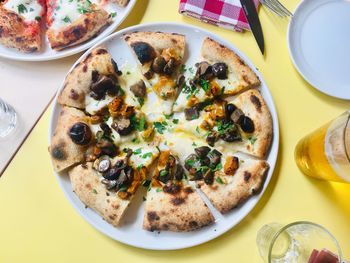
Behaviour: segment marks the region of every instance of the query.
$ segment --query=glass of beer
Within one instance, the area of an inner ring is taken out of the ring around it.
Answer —
[[[350,183],[350,110],[349,110],[334,120],[316,130],[299,141],[295,151],[295,160],[300,170],[305,174],[312,177],[325,180]]]

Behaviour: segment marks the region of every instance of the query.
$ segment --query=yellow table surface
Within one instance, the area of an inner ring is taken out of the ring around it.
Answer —
[[[301,137],[349,108],[350,103],[326,96],[311,87],[298,75],[289,58],[286,39],[287,26],[288,22],[273,15],[263,8],[260,13],[266,44],[266,58],[262,57],[251,33],[238,33],[215,27],[177,14],[179,0],[139,0],[133,12],[122,25],[122,28],[136,24],[147,22],[172,21],[195,25],[212,31],[234,44],[252,60],[262,73],[273,95],[279,116],[281,138],[278,162],[272,179],[263,197],[249,215],[238,225],[217,239],[196,247],[177,251],[148,251],[124,245],[105,236],[88,224],[73,208],[63,194],[53,174],[47,148],[47,144],[50,108],[44,115],[2,177],[0,185],[0,261],[5,263],[20,262],[159,262],[261,262],[255,242],[256,234],[259,228],[269,222],[287,223],[299,220],[307,220],[316,222],[325,226],[338,238],[345,255],[350,260],[350,185],[330,183],[307,178],[297,169],[293,155],[295,145]],[[293,11],[299,0],[285,0],[285,5]]]

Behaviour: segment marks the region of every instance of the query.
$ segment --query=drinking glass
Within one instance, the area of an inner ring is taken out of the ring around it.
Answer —
[[[296,263],[319,262],[323,261],[314,261],[310,260],[311,256],[320,251],[327,256],[333,257],[334,261],[326,261],[329,262],[344,262],[342,258],[342,252],[338,243],[334,236],[326,229],[322,226],[311,222],[303,221],[298,221],[284,226],[278,223],[273,223],[263,226],[258,232],[256,241],[261,257],[268,263]]]
[[[295,160],[300,170],[305,174],[312,177],[325,180],[350,183],[350,110],[300,140],[295,151]]]
[[[14,109],[0,98],[0,139],[4,138],[12,132],[16,126],[17,120],[17,115]]]

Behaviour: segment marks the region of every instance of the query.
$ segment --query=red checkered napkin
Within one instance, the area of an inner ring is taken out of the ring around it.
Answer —
[[[237,31],[250,30],[250,28],[240,3],[240,0],[180,0],[179,13],[190,16],[199,19],[204,22]],[[259,0],[253,0],[257,8],[259,4]]]

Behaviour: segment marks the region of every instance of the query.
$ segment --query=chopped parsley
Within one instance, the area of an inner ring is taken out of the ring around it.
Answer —
[[[71,21],[71,19],[67,16],[66,16],[61,20],[66,23],[70,23]]]
[[[187,69],[186,70],[186,65],[184,64],[183,63],[180,67],[180,73],[184,73]]]
[[[110,12],[110,16],[113,18],[117,16],[117,13],[116,12],[112,12],[111,14]]]
[[[192,144],[193,147],[196,147],[197,145],[194,141]]]
[[[35,19],[35,20],[39,22],[40,20],[41,22],[41,17],[40,16],[36,16]]]
[[[168,175],[168,171],[166,170],[161,170],[159,174],[162,178],[163,177],[167,175]]]
[[[139,138],[136,138],[132,139],[132,142],[136,144],[139,143],[140,143],[140,142]]]
[[[98,193],[96,189],[92,189],[92,191],[95,195],[96,194]]]
[[[166,129],[166,127],[164,127],[168,124],[164,121],[162,122],[155,122],[153,123],[154,127],[157,131],[158,133],[163,134]]]
[[[140,97],[137,97],[137,99],[141,107],[144,105],[144,98]]]
[[[179,120],[178,119],[174,119],[171,121],[175,124],[178,124],[179,122]]]
[[[217,164],[213,170],[214,172],[222,169],[223,167],[221,162]]]
[[[127,190],[127,186],[121,186],[123,187],[119,188],[119,191],[122,192],[126,192]]]
[[[220,120],[220,121],[217,122],[217,128],[220,135],[226,134],[225,133],[226,131],[235,127],[234,126],[232,123],[228,122],[224,122]]]
[[[143,149],[139,148],[135,150],[134,149],[133,154],[137,155],[141,153],[142,150]]]
[[[216,182],[220,184],[224,184],[223,179],[222,181],[221,177],[217,177],[216,180]]]
[[[199,135],[200,133],[200,131],[198,125],[196,128],[196,131]]]
[[[253,146],[257,140],[257,137],[253,136],[252,136],[248,138],[249,141]]]
[[[133,115],[130,120],[131,120],[133,126],[136,130],[140,131],[144,131],[146,128],[146,119],[144,115],[141,115],[140,119],[136,119],[138,118],[134,115]]]
[[[141,171],[140,170],[142,169],[143,165],[143,164],[141,164],[137,166],[137,170]]]
[[[161,192],[162,190],[162,188],[158,188],[157,187],[156,192]]]
[[[18,11],[21,15],[23,13],[27,13],[28,11],[25,5],[21,4],[20,3],[17,7],[18,9]]]
[[[199,84],[202,89],[206,92],[209,91],[209,82],[206,80],[201,78],[200,80],[199,78]]]
[[[144,187],[149,187],[151,182],[150,180],[143,180],[142,185]]]
[[[152,152],[148,152],[144,154],[140,157],[144,159],[149,158],[153,156]]]
[[[168,120],[174,115],[172,114],[164,114],[165,118]]]

